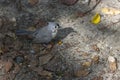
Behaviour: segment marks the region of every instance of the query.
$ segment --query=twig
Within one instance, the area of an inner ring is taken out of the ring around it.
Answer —
[[[97,7],[97,5],[102,1],[100,0],[96,0],[96,3],[93,7],[93,8],[85,12],[84,15],[88,14],[89,13]],[[91,0],[89,0],[88,5],[90,4]]]

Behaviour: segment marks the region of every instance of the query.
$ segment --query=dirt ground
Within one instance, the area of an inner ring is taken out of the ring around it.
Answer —
[[[120,80],[120,60],[119,55],[120,57],[120,0],[100,0],[100,3],[91,11],[88,10],[93,8],[97,0],[92,0],[88,6],[87,0],[79,0],[73,5],[69,6],[61,3],[60,0],[0,0],[0,80]],[[15,31],[19,29],[35,30],[36,29],[43,26],[46,22],[53,21],[58,23],[63,28],[59,30],[55,39],[49,44],[45,47],[41,44],[32,44],[27,36],[20,37],[15,35]],[[100,23],[96,24],[91,23],[91,19],[96,13],[100,14],[101,19]],[[102,12],[103,8],[110,9],[107,11]],[[89,11],[86,15],[85,13],[86,11]]]

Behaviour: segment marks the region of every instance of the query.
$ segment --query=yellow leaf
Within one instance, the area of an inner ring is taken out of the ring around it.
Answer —
[[[91,21],[91,23],[96,24],[98,24],[99,23],[101,19],[100,14],[96,13],[93,17]]]

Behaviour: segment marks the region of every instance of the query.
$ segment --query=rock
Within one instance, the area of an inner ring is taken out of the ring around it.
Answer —
[[[79,0],[60,0],[62,4],[69,6],[73,5]]]
[[[100,63],[99,62],[99,57],[100,56],[96,55],[92,58],[92,62],[96,64]]]
[[[75,71],[74,75],[77,77],[83,77],[87,76],[90,72],[87,70],[79,70]]]
[[[16,63],[21,64],[19,63],[23,63],[24,59],[24,57],[22,56],[16,56],[18,57],[14,57],[16,58],[14,59]]]
[[[42,65],[43,65],[49,62],[49,61],[53,56],[50,54],[49,54],[39,57],[39,64]]]
[[[5,64],[5,72],[9,72],[13,65],[13,63],[11,61],[7,61]]]
[[[116,59],[112,56],[109,56],[108,59],[109,67],[112,72],[116,71],[117,69],[117,63]]]

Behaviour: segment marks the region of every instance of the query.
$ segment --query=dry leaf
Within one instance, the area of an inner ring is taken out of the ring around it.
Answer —
[[[100,56],[96,55],[92,58],[92,62],[98,64],[99,60],[99,57]]]
[[[102,10],[102,13],[111,15],[115,15],[120,14],[120,10],[113,8],[102,8],[101,12]]]
[[[28,3],[32,6],[33,6],[39,2],[39,0],[28,0]]]
[[[94,45],[92,45],[92,49],[94,49],[96,51],[100,51],[100,50],[96,44]]]
[[[108,58],[109,66],[110,70],[113,72],[117,70],[117,61],[116,60],[113,56],[109,56]]]
[[[14,64],[10,61],[7,61],[5,64],[5,71],[8,72],[9,72],[13,65]]]
[[[52,73],[48,71],[43,70],[42,72],[43,73],[39,75],[44,76],[45,76],[53,78],[52,77]]]
[[[91,62],[83,62],[82,66],[85,68],[87,68],[91,66]]]
[[[54,56],[50,54],[48,54],[40,57],[39,56],[39,61],[40,65],[43,65],[49,62],[49,60]]]
[[[88,75],[89,73],[89,71],[87,70],[78,70],[76,71],[75,71],[74,75],[77,77],[84,77]]]
[[[76,17],[81,17],[85,16],[85,13],[81,11],[79,11],[76,13]]]
[[[61,41],[59,41],[58,44],[61,45],[64,43]]]
[[[82,53],[83,58],[84,57],[87,57],[89,55],[87,54],[89,53],[86,52]]]
[[[103,80],[103,77],[99,76],[95,77],[91,80]]]
[[[37,44],[33,44],[32,47],[32,48],[36,53],[40,52],[40,50],[41,46]]]

